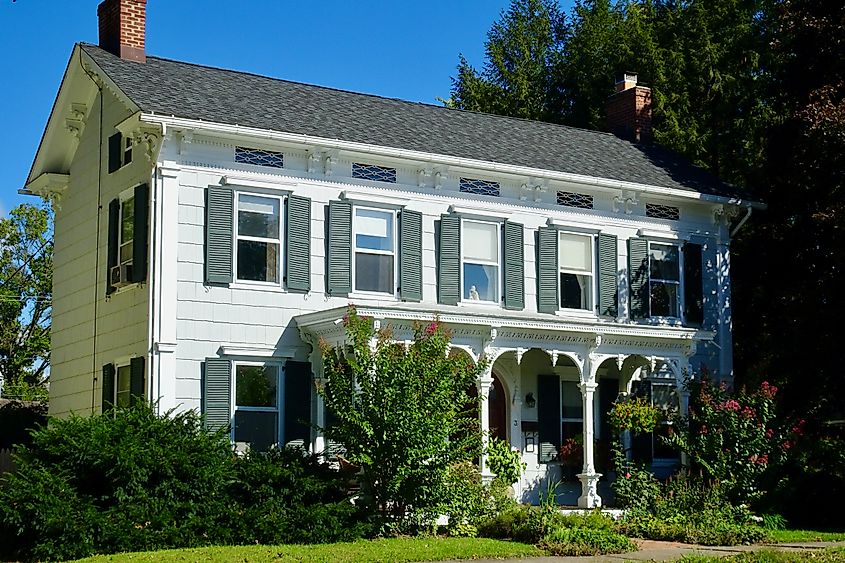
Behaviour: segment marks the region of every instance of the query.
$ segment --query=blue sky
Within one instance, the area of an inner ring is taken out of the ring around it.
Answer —
[[[149,0],[147,12],[147,53],[158,56],[240,70],[292,80],[436,104],[436,97],[447,97],[460,52],[478,67],[483,63],[483,44],[487,31],[510,0],[429,0],[424,2],[376,0],[303,2],[259,0],[244,2],[228,0]],[[0,217],[25,199],[15,192],[23,186],[75,41],[97,43],[97,0],[0,0],[0,75],[5,85],[0,90],[0,101],[7,129],[0,152]]]

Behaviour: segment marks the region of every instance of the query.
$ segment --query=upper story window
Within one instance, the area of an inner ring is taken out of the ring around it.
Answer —
[[[133,143],[131,137],[125,137],[121,132],[116,132],[108,138],[108,172],[111,173],[132,162],[132,151]]]
[[[665,205],[650,203],[646,203],[646,216],[653,218],[666,219],[675,221],[679,220],[679,208],[674,206]]]
[[[592,195],[562,191],[557,191],[557,204],[563,206],[586,209],[594,209],[594,199]]]
[[[121,202],[120,211],[119,248],[119,264],[124,266],[128,265],[131,266],[134,258],[134,237],[135,198],[131,197]]]
[[[392,183],[396,183],[397,179],[397,173],[395,168],[386,167],[377,165],[353,162],[352,165],[352,178]]]
[[[396,213],[392,210],[365,208],[356,207],[354,211],[353,227],[354,239],[354,291],[385,293],[391,295],[395,294],[396,244],[395,229]]]
[[[650,313],[652,317],[659,317],[680,318],[680,289],[681,283],[680,270],[680,256],[679,247],[675,245],[649,242],[649,300],[651,309]]]
[[[460,192],[470,193],[480,195],[500,197],[500,185],[498,182],[479,179],[467,178],[461,177],[459,181],[459,188]]]
[[[236,276],[239,281],[260,282],[279,284],[281,272],[281,198],[274,196],[268,196],[245,193],[238,193],[236,199],[236,237],[235,254]]]
[[[235,363],[234,394],[235,400],[233,432],[235,442],[249,443],[253,449],[265,450],[279,441],[280,428],[279,407],[279,394],[282,387],[279,383],[280,369],[278,365],[269,364]]]
[[[235,162],[253,165],[280,168],[284,168],[284,157],[283,153],[279,152],[261,149],[238,146],[236,146],[234,156]]]
[[[463,299],[469,301],[499,303],[500,299],[499,283],[500,279],[500,227],[498,223],[486,222],[471,220],[463,220],[461,238],[462,244],[462,275]]]
[[[593,310],[594,265],[593,236],[573,234],[562,232],[559,235],[558,247],[560,275],[560,307],[564,309],[574,309]]]

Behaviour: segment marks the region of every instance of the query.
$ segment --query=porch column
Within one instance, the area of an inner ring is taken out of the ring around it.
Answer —
[[[577,475],[582,485],[582,494],[578,500],[578,507],[583,508],[595,508],[601,506],[601,499],[597,492],[597,484],[601,474],[596,473],[594,462],[594,396],[597,385],[594,379],[580,383],[583,403],[583,447],[584,461],[582,473]]]
[[[316,392],[316,388],[322,388],[325,381],[318,377],[315,381],[315,389],[314,394],[315,400],[314,407],[314,418],[316,425],[320,428],[324,428],[326,419],[325,414],[325,407],[323,398],[320,394]],[[313,432],[313,447],[312,452],[323,456],[325,452],[326,442],[325,437],[322,431],[315,429]]]
[[[480,425],[482,436],[482,453],[480,457],[480,470],[483,482],[488,483],[492,480],[494,476],[490,471],[488,467],[488,456],[487,451],[489,444],[490,431],[489,424],[489,396],[490,390],[493,384],[492,371],[492,364],[485,369],[477,383],[478,393],[480,403],[479,407]]]

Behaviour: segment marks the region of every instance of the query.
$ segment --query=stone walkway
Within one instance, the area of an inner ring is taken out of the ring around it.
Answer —
[[[654,561],[658,562],[675,561],[687,555],[697,555],[721,557],[736,555],[743,552],[765,550],[788,551],[797,551],[818,549],[837,546],[845,546],[845,542],[801,542],[764,545],[722,546],[703,546],[669,542],[646,540],[634,540],[640,547],[640,551],[622,554],[597,556],[571,557],[535,557],[518,559],[519,563],[553,563],[574,562],[615,563],[635,561]],[[494,563],[501,560],[474,560],[475,563]]]

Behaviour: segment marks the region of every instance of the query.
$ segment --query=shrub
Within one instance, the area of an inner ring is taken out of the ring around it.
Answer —
[[[728,500],[724,491],[718,483],[680,473],[665,484],[648,508],[639,507],[628,511],[619,525],[620,531],[626,535],[658,540],[677,541],[707,545],[731,545],[756,542],[766,538],[766,532],[753,523],[750,511],[744,505],[734,506]]]
[[[768,467],[791,443],[783,440],[774,427],[776,387],[764,381],[758,389],[731,393],[725,384],[715,386],[707,377],[688,382],[690,397],[689,416],[679,418],[676,425],[679,430],[669,438],[669,443],[679,450],[687,453],[695,466],[700,468],[711,478],[721,482],[730,500],[739,503],[747,503],[761,498],[761,478]]]
[[[630,552],[637,550],[637,546],[625,536],[606,529],[598,529],[587,527],[574,527],[570,528],[555,528],[543,538],[538,546],[556,556],[580,556]]]
[[[474,365],[465,357],[447,354],[450,336],[438,321],[416,327],[414,340],[408,346],[394,341],[387,330],[375,330],[372,319],[358,316],[354,308],[350,308],[344,319],[349,346],[338,350],[322,342],[325,385],[318,389],[328,411],[333,414],[333,423],[325,429],[327,437],[343,446],[346,458],[361,469],[362,505],[375,515],[395,520],[418,519],[421,514],[429,514],[444,502],[444,485],[451,465],[478,457],[481,444],[475,400],[467,393],[484,367],[484,362]]]
[[[369,529],[348,497],[348,485],[352,476],[347,472],[340,472],[321,462],[318,457],[298,448],[283,448],[262,452],[252,451],[234,460],[235,476],[228,489],[232,505],[238,508],[227,513],[228,521],[224,525],[234,533],[234,541],[240,543],[275,544],[292,543],[324,543],[342,541],[353,541],[369,534]]]
[[[16,451],[17,472],[0,479],[0,558],[31,560],[73,559],[92,554],[238,543],[316,542],[355,539],[367,531],[355,507],[345,499],[345,478],[300,452],[278,451],[266,454],[250,453],[241,459],[233,455],[227,432],[208,433],[195,413],[189,412],[157,416],[149,406],[141,405],[98,416],[57,420],[32,433],[33,445]]]
[[[488,464],[491,471],[496,475],[496,479],[509,486],[517,482],[526,466],[519,452],[513,449],[507,441],[501,440],[495,437],[491,437],[488,446]]]

